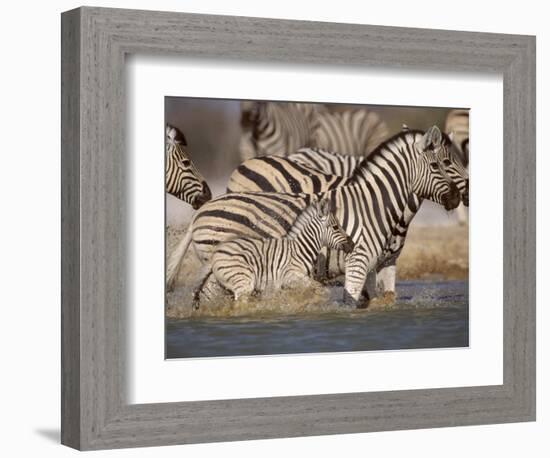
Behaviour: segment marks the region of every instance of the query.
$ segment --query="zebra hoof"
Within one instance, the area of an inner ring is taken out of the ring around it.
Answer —
[[[360,309],[362,308],[366,308],[366,303],[363,301],[358,300],[353,297],[348,291],[344,289],[344,296],[343,300],[344,304],[353,306]]]

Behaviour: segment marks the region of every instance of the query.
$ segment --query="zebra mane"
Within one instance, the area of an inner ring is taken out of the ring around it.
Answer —
[[[317,216],[318,208],[318,201],[315,200],[307,206],[300,214],[296,219],[292,225],[285,238],[293,240],[297,238],[302,232],[307,225]]]
[[[168,124],[166,124],[166,137],[168,142],[174,144],[181,144],[185,146],[187,146],[187,142],[185,137],[181,131],[175,127]]]
[[[368,164],[373,162],[377,157],[382,156],[383,152],[387,150],[387,145],[391,143],[400,138],[407,142],[405,138],[410,137],[414,138],[415,135],[420,134],[424,134],[425,132],[418,130],[408,129],[410,130],[403,130],[397,133],[383,142],[379,145],[366,157],[358,163],[352,176],[354,178],[362,175],[365,168]]]

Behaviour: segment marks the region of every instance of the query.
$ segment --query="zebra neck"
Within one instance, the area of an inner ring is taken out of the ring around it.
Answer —
[[[319,230],[320,228],[316,227],[312,224],[309,224],[301,231],[297,235],[291,242],[293,248],[299,256],[304,264],[308,267],[308,271],[312,268],[314,263],[317,258],[322,247]]]

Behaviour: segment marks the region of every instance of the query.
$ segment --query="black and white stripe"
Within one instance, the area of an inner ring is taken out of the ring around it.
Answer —
[[[350,177],[361,162],[367,156],[357,155],[351,155],[341,154],[337,152],[318,148],[302,148],[294,153],[288,155],[287,158],[301,165],[329,175],[335,175],[345,177]]]
[[[354,244],[341,227],[330,209],[330,201],[321,199],[306,207],[283,238],[269,238],[261,239],[249,237],[238,237],[222,243],[218,245],[212,256],[212,272],[217,281],[226,289],[232,292],[235,300],[245,298],[256,292],[265,293],[293,287],[310,285],[314,266],[319,250],[324,246],[350,252]]]
[[[338,221],[347,234],[352,238],[356,246],[347,259],[345,268],[346,278],[345,283],[346,299],[355,302],[359,300],[368,273],[376,267],[404,216],[411,195],[432,200],[450,209],[455,208],[460,201],[460,191],[444,168],[445,159],[441,157],[441,132],[438,139],[435,131],[431,129],[426,133],[403,132],[381,146],[361,164],[355,175],[356,184],[344,186],[319,194],[330,201]],[[192,242],[201,262],[208,263],[217,245],[235,237],[279,238],[287,234],[298,216],[312,201],[312,194],[258,193],[230,193],[222,196],[208,203],[199,210],[194,217],[187,235],[176,250],[177,255],[169,260],[167,281],[173,281],[188,245]]]
[[[166,191],[179,199],[189,203],[195,209],[197,209],[206,202],[211,199],[211,192],[207,184],[190,159],[186,150],[187,143],[183,134],[176,128],[166,124],[166,168],[165,173],[166,187]]]
[[[241,160],[257,157],[274,155],[285,156],[303,147],[314,147],[335,151],[349,155],[367,155],[388,137],[388,130],[385,124],[376,113],[365,108],[357,108],[334,112],[322,104],[317,104],[270,102],[243,102],[241,119],[242,133],[240,148]]]

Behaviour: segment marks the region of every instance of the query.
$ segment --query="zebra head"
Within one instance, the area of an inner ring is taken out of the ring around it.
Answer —
[[[197,209],[212,198],[211,192],[206,182],[189,158],[186,151],[186,141],[184,136],[177,128],[167,125],[166,128],[166,191],[179,199],[188,203],[195,209]]]
[[[465,162],[464,156],[457,149],[453,138],[454,136],[453,131],[449,135],[443,134],[443,144],[439,152],[438,159],[443,167],[445,172],[457,186],[461,194],[461,198],[463,203],[466,207],[469,206],[469,174],[467,168],[467,161]],[[462,145],[463,151],[468,151],[468,139],[466,139],[464,145]]]
[[[452,210],[460,204],[461,200],[468,201],[468,175],[451,148],[452,142],[450,138],[442,133],[436,126],[432,126],[414,145],[419,155],[419,161],[417,169],[417,175],[414,186],[416,194],[421,198],[426,198],[442,205],[447,210]]]
[[[313,209],[319,222],[319,232],[322,245],[334,249],[341,249],[346,253],[352,252],[354,245],[353,240],[348,235],[341,226],[332,211],[330,201],[326,199],[320,199],[312,204]]]

